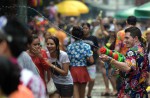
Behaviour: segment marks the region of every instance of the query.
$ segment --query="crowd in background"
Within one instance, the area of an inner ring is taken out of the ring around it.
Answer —
[[[120,73],[125,75],[122,80],[122,75],[118,76],[119,72],[117,69],[112,75],[114,68],[110,67],[113,63],[115,67],[119,64],[113,59],[108,57],[102,56],[99,49],[104,46],[111,50],[115,50],[122,54],[127,56],[127,60],[131,59],[127,51],[130,47],[125,44],[124,40],[129,43],[126,34],[129,32],[138,32],[139,35],[131,35],[134,36],[138,36],[138,38],[129,41],[141,41],[143,46],[138,46],[137,50],[133,49],[133,51],[138,51],[139,48],[141,52],[140,57],[143,57],[145,59],[143,55],[145,55],[143,51],[148,55],[148,59],[150,62],[150,46],[149,42],[150,36],[150,25],[146,22],[133,16],[129,16],[126,20],[118,20],[112,17],[96,17],[92,21],[79,19],[78,17],[66,17],[58,13],[57,14],[57,9],[51,1],[50,6],[45,9],[45,19],[43,16],[37,15],[29,19],[28,23],[26,25],[22,25],[16,18],[12,18],[2,17],[0,19],[0,63],[0,96],[8,96],[11,98],[46,98],[46,96],[50,98],[72,98],[72,96],[75,98],[84,98],[86,93],[86,98],[92,98],[92,91],[94,84],[97,72],[99,72],[102,74],[105,86],[105,91],[101,92],[101,96],[117,96],[117,94],[119,98],[124,98],[125,95],[128,98],[149,98],[147,97],[142,97],[147,95],[145,88],[150,85],[150,80],[147,74],[149,69],[149,65],[143,60],[138,64],[137,71],[133,66],[129,70],[117,67],[120,70],[127,73]],[[139,79],[130,87],[128,87],[127,82],[131,82],[129,77],[134,77],[132,76],[139,77],[135,79]],[[48,89],[52,87],[48,85],[51,80],[56,88],[56,89],[52,94]],[[139,87],[137,84],[137,88],[132,86],[136,85],[136,83],[140,81],[140,75],[144,77]],[[111,90],[109,84],[109,80],[110,80],[113,90]],[[135,88],[141,91],[138,92],[134,91]],[[88,89],[87,94],[85,89],[87,85]],[[128,62],[131,66],[133,62]],[[135,93],[132,96],[131,93]],[[138,73],[140,69],[140,73]],[[146,85],[144,84],[146,81]]]

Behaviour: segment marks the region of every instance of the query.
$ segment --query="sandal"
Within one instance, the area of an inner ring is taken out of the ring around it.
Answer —
[[[102,92],[101,95],[102,96],[110,96],[110,93],[106,92]]]
[[[93,98],[91,96],[87,96],[87,98]]]
[[[113,93],[110,93],[110,96],[117,96],[118,95],[117,91],[116,93],[111,92]]]

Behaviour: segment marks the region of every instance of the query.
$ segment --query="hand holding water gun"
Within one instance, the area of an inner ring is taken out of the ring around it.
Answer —
[[[99,50],[101,54],[104,54],[110,57],[111,58],[112,58],[120,62],[124,62],[125,60],[125,59],[124,55],[123,55],[116,51],[108,49],[107,47],[101,47],[103,48],[99,48],[101,49]],[[106,75],[109,77],[107,78],[111,78],[108,76],[109,69],[109,66],[108,65],[110,64],[106,63],[105,65],[106,71]],[[112,65],[111,65],[113,69],[112,74],[114,74],[114,73],[117,69]],[[110,63],[110,62],[109,61],[109,63]]]

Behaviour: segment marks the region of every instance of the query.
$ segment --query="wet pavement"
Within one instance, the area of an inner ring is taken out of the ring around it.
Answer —
[[[103,79],[101,73],[98,72],[96,78],[95,84],[92,92],[92,98],[118,98],[115,96],[116,97],[112,96],[101,96],[101,93],[105,91],[105,87]],[[109,82],[110,86],[111,91],[112,89],[112,87],[110,83]],[[85,98],[87,98],[86,96]]]
[[[97,73],[97,76],[96,76],[96,81],[95,81],[95,84],[93,90],[92,90],[92,98],[117,98],[116,96],[101,96],[101,93],[105,91],[105,85],[104,85],[104,82],[101,73],[99,72]],[[111,84],[109,82],[110,88],[112,92],[112,87]],[[85,98],[87,98],[86,96]],[[86,89],[87,89],[87,88]],[[149,95],[150,96],[150,95]],[[48,97],[47,98],[48,98]],[[150,98],[150,97],[149,98]]]
[[[101,96],[101,93],[105,91],[105,87],[103,79],[101,73],[97,73],[97,75],[94,87],[92,93],[92,98],[117,98],[117,96]],[[111,91],[112,91],[112,87],[110,83],[109,83]],[[149,93],[148,97],[149,96],[148,98],[150,98],[150,93]],[[85,98],[87,98],[86,96]],[[86,87],[86,89],[87,89],[87,88]]]

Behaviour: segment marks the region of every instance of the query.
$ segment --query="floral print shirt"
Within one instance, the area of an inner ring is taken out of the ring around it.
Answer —
[[[129,49],[126,54],[126,58],[125,62],[131,67],[131,70],[128,72],[122,72],[123,74],[122,73],[122,78],[124,82],[123,81],[122,87],[119,93],[118,98],[147,98],[146,95],[146,79],[148,76],[147,71],[148,73],[148,60],[147,56],[144,52],[143,46],[142,48],[141,45],[136,45],[138,46],[135,46]]]
[[[73,66],[86,66],[87,64],[87,59],[86,61],[87,57],[89,57],[93,55],[93,54],[91,50],[91,49],[90,45],[87,44],[80,40],[78,41],[76,41],[68,46],[67,48],[67,52],[70,60],[70,65]]]

